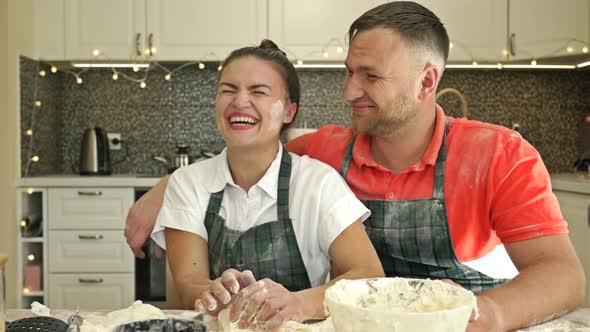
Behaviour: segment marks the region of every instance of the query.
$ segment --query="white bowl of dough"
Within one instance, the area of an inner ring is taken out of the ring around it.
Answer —
[[[461,287],[436,280],[400,278],[380,278],[376,279],[341,280],[326,290],[325,297],[325,304],[330,314],[335,331],[341,332],[356,331],[371,331],[375,332],[386,331],[428,331],[451,332],[464,332],[473,310],[477,312],[476,299],[473,293]]]

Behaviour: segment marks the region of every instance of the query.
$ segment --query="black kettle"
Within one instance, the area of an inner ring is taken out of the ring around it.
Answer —
[[[105,130],[99,127],[94,127],[86,130],[83,136],[80,153],[80,175],[111,175],[111,163],[109,145],[107,134]]]

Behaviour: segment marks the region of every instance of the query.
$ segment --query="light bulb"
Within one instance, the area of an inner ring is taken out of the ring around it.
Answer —
[[[338,52],[336,53],[342,53],[343,52],[343,48],[341,47],[337,47],[336,51]]]
[[[574,48],[570,46],[569,45],[566,49],[567,53],[572,53],[574,52]]]
[[[223,69],[222,65],[219,65],[217,69],[219,71],[221,71]]]
[[[94,56],[98,56],[100,55],[100,51],[98,49],[94,49],[92,53],[93,53]]]
[[[112,79],[114,80],[118,80],[118,75],[119,74],[115,73],[112,75]]]
[[[35,106],[37,107],[41,107],[42,104],[41,101],[37,100],[36,102],[35,100]]]
[[[504,49],[501,51],[501,52],[504,57],[507,57],[509,54],[508,50]]]
[[[27,257],[28,260],[30,261],[34,261],[35,257],[33,254],[29,254]]]
[[[24,227],[28,226],[26,225],[28,224],[26,219],[22,219],[20,222],[20,227],[24,228]]]
[[[39,156],[35,155],[30,159],[34,162],[39,162],[40,158]]]
[[[28,188],[27,191],[28,194],[30,195],[34,193],[35,192],[34,188]]]
[[[134,66],[133,69],[134,72],[138,72],[139,71],[139,67],[138,66]]]
[[[78,84],[82,84],[83,82],[82,78],[81,77],[77,77],[76,79],[76,83]]]
[[[325,58],[329,57],[329,53],[327,52],[323,52],[323,57],[327,57]]]
[[[497,63],[497,69],[503,69],[503,64],[501,63]]]
[[[201,70],[205,68],[205,64],[201,62],[198,64],[199,69],[201,69]]]
[[[156,47],[152,47],[150,50],[150,54],[152,55],[156,54],[157,50]]]
[[[167,81],[171,79],[171,74],[166,74],[164,78],[166,79],[164,80],[168,80]]]
[[[39,70],[39,75],[42,77],[44,77],[46,74],[45,70],[41,70],[40,72]]]
[[[145,50],[144,48],[144,54],[148,56],[150,55],[150,49],[146,48]]]
[[[588,53],[588,48],[589,47],[585,46],[582,48],[582,52],[584,53]]]
[[[140,84],[140,86],[142,89],[146,88],[147,84],[146,83],[142,81]]]
[[[537,66],[537,62],[534,58],[532,61],[531,59],[531,65],[535,66],[536,64]]]
[[[454,46],[453,42],[449,42],[449,49],[452,49]]]
[[[478,64],[477,61],[473,60],[472,63],[473,66],[476,66]]]
[[[28,129],[26,132],[27,137],[28,136],[32,136],[33,134],[33,130],[32,129]]]
[[[26,294],[30,293],[30,290],[27,288],[23,288],[23,293]]]
[[[58,71],[57,67],[53,66],[52,65],[51,70],[52,73],[56,73]]]
[[[297,59],[297,65],[302,65],[303,63],[303,61],[299,59],[298,61]]]

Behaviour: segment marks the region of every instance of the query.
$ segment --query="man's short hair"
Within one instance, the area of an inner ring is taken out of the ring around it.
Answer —
[[[392,30],[400,34],[402,39],[412,48],[425,51],[432,54],[435,58],[433,64],[440,66],[439,70],[443,71],[449,54],[449,38],[446,30],[443,24],[437,16],[431,11],[422,5],[409,1],[395,1],[380,5],[366,12],[354,21],[350,27],[348,33],[349,43],[357,33],[370,30],[377,28],[384,28]]]

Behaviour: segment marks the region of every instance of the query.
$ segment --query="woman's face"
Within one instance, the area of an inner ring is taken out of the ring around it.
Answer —
[[[283,79],[280,73],[271,62],[249,56],[234,60],[228,65],[224,69],[219,80],[216,99],[216,120],[217,126],[228,146],[250,146],[270,144],[276,144],[283,124],[291,122],[295,114],[297,105],[287,101],[287,90]]]

